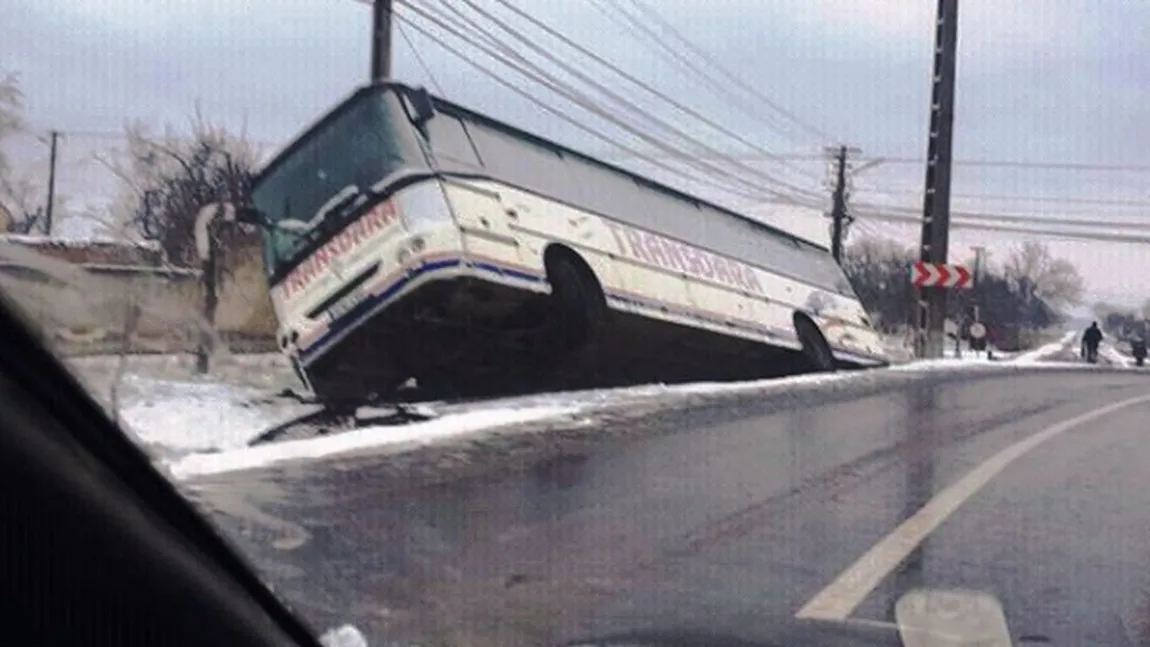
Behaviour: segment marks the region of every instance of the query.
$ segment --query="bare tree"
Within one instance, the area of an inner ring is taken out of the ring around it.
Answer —
[[[1004,268],[1006,278],[1016,284],[1024,286],[1029,293],[1042,299],[1052,307],[1059,309],[1081,303],[1085,288],[1085,282],[1075,266],[1068,260],[1054,257],[1047,246],[1035,241],[1026,241],[1016,248],[1008,255]]]
[[[12,72],[0,72],[0,143],[11,135],[24,131],[25,125],[22,115],[23,111],[23,96],[20,86],[18,75]],[[0,150],[0,178],[11,171],[10,163],[3,150]]]
[[[23,96],[18,75],[13,72],[0,72],[0,203],[12,219],[11,225],[15,231],[26,233],[35,223],[35,204],[38,192],[34,183],[26,177],[18,177],[5,148],[12,137],[25,132],[26,124],[23,118]]]
[[[909,278],[909,267],[914,258],[914,251],[892,240],[879,238],[863,238],[851,245],[846,251],[843,261],[843,268],[860,299],[878,326],[887,330],[894,330],[906,324],[909,311],[908,305],[912,299]]]
[[[246,199],[259,154],[242,133],[235,135],[209,122],[197,110],[191,122],[190,136],[183,134],[168,126],[163,135],[155,135],[144,125],[138,122],[126,126],[127,148],[119,158],[106,156],[101,160],[124,182],[124,189],[113,207],[113,221],[144,239],[157,241],[165,251],[169,260],[177,265],[190,266],[197,264],[193,227],[196,214],[206,203],[222,200],[241,202]],[[255,242],[254,232],[236,228],[227,228],[216,233],[222,246]]]
[[[162,135],[156,135],[140,122],[126,126],[127,149],[118,157],[106,157],[101,160],[124,182],[124,188],[111,213],[118,226],[132,232],[134,236],[159,243],[170,263],[184,267],[193,267],[202,271],[203,302],[198,333],[200,341],[197,353],[199,370],[207,372],[211,355],[225,347],[219,342],[215,327],[220,291],[226,280],[236,278],[226,260],[229,256],[238,263],[258,241],[258,231],[240,226],[211,226],[208,233],[211,239],[208,263],[203,262],[196,247],[195,222],[197,215],[206,204],[221,201],[240,203],[247,201],[258,153],[243,134],[235,135],[207,121],[197,109],[188,135],[168,126]]]

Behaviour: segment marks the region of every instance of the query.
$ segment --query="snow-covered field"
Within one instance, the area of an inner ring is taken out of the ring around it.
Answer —
[[[277,395],[281,390],[299,386],[280,356],[258,355],[228,358],[216,364],[210,376],[195,376],[190,358],[157,357],[133,358],[122,368],[117,358],[84,358],[73,361],[78,373],[109,406],[115,401],[120,422],[179,478],[364,451],[389,453],[424,444],[499,430],[509,426],[550,421],[570,423],[610,407],[672,404],[690,397],[742,393],[766,393],[840,381],[867,379],[875,372],[845,372],[749,382],[658,385],[513,397],[466,404],[426,403],[418,407],[433,419],[404,425],[369,427],[327,436],[249,446],[249,442],[268,428],[316,408]],[[1077,334],[1069,332],[1062,340],[1012,358],[997,353],[994,360],[969,351],[956,355],[952,346],[944,359],[904,363],[887,370],[898,373],[947,370],[978,365],[987,368],[1047,364],[1064,366]],[[1129,360],[1110,347],[1111,362],[1124,367]]]

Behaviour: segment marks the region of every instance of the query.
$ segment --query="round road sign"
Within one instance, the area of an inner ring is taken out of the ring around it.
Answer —
[[[975,339],[981,339],[985,337],[987,331],[985,325],[979,322],[975,322],[970,325],[969,332],[970,336]]]

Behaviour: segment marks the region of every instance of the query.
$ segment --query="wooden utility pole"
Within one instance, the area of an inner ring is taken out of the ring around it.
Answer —
[[[939,0],[936,28],[928,151],[926,169],[924,205],[920,258],[924,263],[947,264],[949,236],[951,173],[957,49],[958,0]],[[916,337],[916,354],[920,357],[938,358],[942,356],[945,341],[944,324],[946,319],[947,289],[942,287],[923,287],[918,292],[918,333]]]
[[[831,249],[833,258],[841,265],[842,259],[843,245],[846,227],[853,219],[848,210],[848,204],[847,179],[848,175],[847,166],[848,155],[861,153],[858,149],[842,146],[826,150],[834,155],[835,167],[835,183],[833,195],[832,210],[830,216],[832,221],[831,236]]]
[[[373,23],[372,42],[371,81],[376,82],[390,78],[392,71],[391,67],[392,41],[392,22],[393,0],[373,0]]]
[[[57,162],[57,150],[59,135],[59,131],[53,130],[50,134],[50,162],[44,225],[45,234],[49,236],[52,234],[56,170]]]

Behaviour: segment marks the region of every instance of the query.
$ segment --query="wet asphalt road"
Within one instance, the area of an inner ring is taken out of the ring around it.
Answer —
[[[617,438],[559,459],[503,465],[494,474],[411,488],[362,460],[321,463],[304,469],[219,476],[198,485],[198,497],[282,594],[319,628],[353,621],[376,644],[536,646],[637,628],[707,628],[787,645],[806,640],[788,624],[798,609],[935,494],[1013,443],[1094,408],[1150,392],[1150,373],[1038,369],[957,376],[940,373],[895,374],[829,394],[771,395],[653,418],[660,435]],[[1020,458],[962,505],[849,615],[854,620],[890,621],[894,599],[914,586],[977,589],[1000,597],[1017,644],[1114,645],[1150,643],[1150,403],[1130,406],[1053,438]],[[873,642],[858,640],[818,644],[896,644],[888,631]]]

